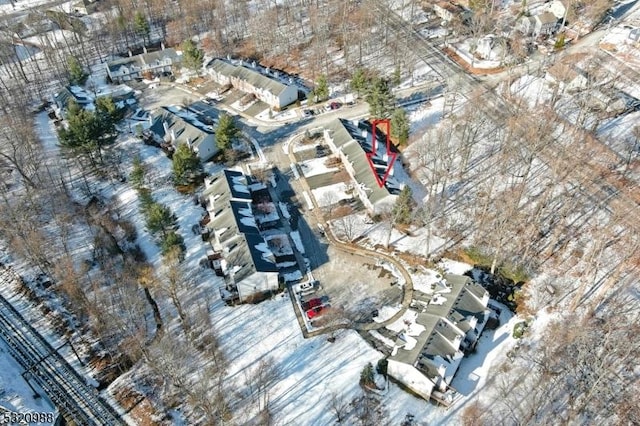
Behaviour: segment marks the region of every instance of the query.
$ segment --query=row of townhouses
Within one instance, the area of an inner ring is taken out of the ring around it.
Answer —
[[[279,279],[296,261],[289,236],[280,230],[280,217],[265,185],[258,182],[252,182],[251,178],[238,171],[224,170],[205,180],[205,188],[201,197],[201,202],[207,211],[200,223],[203,240],[210,244],[206,260],[219,276],[224,277],[225,284],[220,290],[222,299],[229,303],[238,303],[250,302],[267,296],[279,288]]]
[[[448,274],[439,282],[433,285],[431,293],[423,293],[414,289],[414,297],[411,308],[408,313],[413,316],[413,321],[400,321],[386,327],[386,333],[395,338],[393,351],[388,360],[388,374],[425,399],[433,399],[446,405],[451,403],[450,384],[459,366],[464,354],[474,349],[480,335],[492,316],[488,308],[489,294],[484,288],[466,276]]]

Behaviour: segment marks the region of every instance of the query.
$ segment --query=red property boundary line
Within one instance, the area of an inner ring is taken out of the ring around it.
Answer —
[[[372,129],[372,152],[367,152],[366,155],[369,162],[369,165],[380,188],[384,187],[397,158],[397,153],[391,151],[390,130],[390,119],[375,119],[371,121]],[[377,154],[376,145],[376,140],[378,125],[381,124],[386,128],[386,153],[389,160],[386,171],[383,177],[380,178],[376,170],[375,164],[373,163],[372,158]]]

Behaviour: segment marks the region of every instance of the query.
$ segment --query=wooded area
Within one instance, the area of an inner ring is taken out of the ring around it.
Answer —
[[[154,177],[146,175],[141,159],[127,178],[137,191],[148,229],[144,230],[121,218],[120,201],[103,197],[101,190],[120,178],[121,153],[109,148],[117,138],[115,124],[121,119],[110,100],[100,101],[94,113],[69,105],[68,126],[58,132],[65,155],[60,157],[38,137],[52,130],[30,112],[65,84],[82,81],[95,62],[163,41],[169,46],[181,46],[192,53],[187,68],[197,68],[203,58],[192,38],[203,35],[199,47],[208,55],[238,54],[315,78],[327,76],[329,83],[352,76],[352,88],[371,104],[373,116],[392,117],[395,138],[408,145],[402,156],[429,196],[423,205],[413,206],[408,189],[397,207],[382,219],[391,227],[398,224],[426,226],[425,258],[440,256],[427,244],[433,231],[446,240],[446,254],[464,256],[510,278],[526,280],[518,305],[525,316],[555,302],[544,288],[551,284],[568,303],[566,317],[551,326],[537,346],[521,347],[493,382],[503,391],[503,400],[490,407],[477,405],[466,409],[467,424],[539,423],[552,414],[563,422],[608,418],[611,414],[639,423],[636,365],[639,306],[635,291],[640,260],[640,231],[637,219],[637,149],[619,157],[599,141],[595,131],[604,118],[583,103],[577,127],[556,113],[558,98],[533,108],[506,92],[515,109],[505,121],[485,115],[482,96],[471,97],[464,108],[423,133],[410,135],[406,114],[395,108],[388,86],[392,75],[369,69],[373,58],[383,58],[404,74],[411,73],[417,62],[409,46],[389,32],[367,0],[358,2],[340,0],[226,1],[219,0],[145,1],[106,0],[98,3],[100,24],[87,27],[81,19],[62,13],[32,11],[28,19],[45,21],[64,30],[56,40],[47,32],[41,34],[42,60],[17,59],[9,37],[28,37],[23,25],[8,18],[2,23],[0,94],[2,127],[0,131],[0,169],[4,175],[0,208],[0,235],[12,252],[30,262],[54,281],[53,287],[35,289],[43,299],[52,291],[64,302],[59,315],[94,365],[105,363],[100,379],[106,384],[133,368],[143,371],[139,384],[160,385],[163,391],[148,397],[162,407],[189,406],[187,417],[211,425],[231,420],[248,400],[269,420],[269,390],[279,374],[267,358],[245,373],[250,394],[239,400],[225,386],[227,362],[209,315],[209,300],[202,300],[196,309],[185,309],[183,298],[199,276],[181,266],[182,242],[175,228],[176,213],[153,200]],[[161,269],[149,264],[135,239],[146,230],[156,235],[166,261]],[[178,151],[173,163],[178,183],[188,182],[195,158]],[[504,24],[491,21],[489,7],[467,31],[483,33]],[[358,402],[363,425],[372,423],[380,409],[365,398]],[[227,149],[237,134],[230,119],[223,117],[226,131],[217,133],[219,148]],[[320,78],[314,95],[328,98],[328,89]],[[337,418],[345,402],[336,394],[333,398]],[[179,318],[180,330],[166,330],[170,318]],[[633,146],[640,144],[640,126],[635,127]],[[540,368],[528,371],[531,359]],[[410,7],[420,8],[420,2],[411,0]],[[346,235],[352,226],[343,219]],[[84,257],[78,268],[77,254]]]

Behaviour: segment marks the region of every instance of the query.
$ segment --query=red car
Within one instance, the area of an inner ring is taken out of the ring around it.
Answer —
[[[317,306],[306,311],[307,318],[310,320],[321,315],[327,311],[330,307],[330,304],[325,304],[327,305],[323,305]]]
[[[311,309],[319,306],[323,304],[320,298],[314,298],[302,303],[302,310],[307,311]]]
[[[325,304],[329,301],[329,297],[328,296],[324,296],[319,298],[314,298],[302,303],[301,305],[303,310],[306,311],[312,308]]]

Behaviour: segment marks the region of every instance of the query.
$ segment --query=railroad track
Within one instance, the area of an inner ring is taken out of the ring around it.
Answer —
[[[96,389],[90,386],[86,382],[66,360],[24,318],[4,297],[0,296],[0,337],[6,342],[11,354],[16,360],[41,387],[66,419],[72,420],[78,425],[86,426],[119,425],[127,425],[114,408],[101,397]],[[4,284],[9,283],[17,277],[11,269],[1,269],[0,274],[0,280]]]

